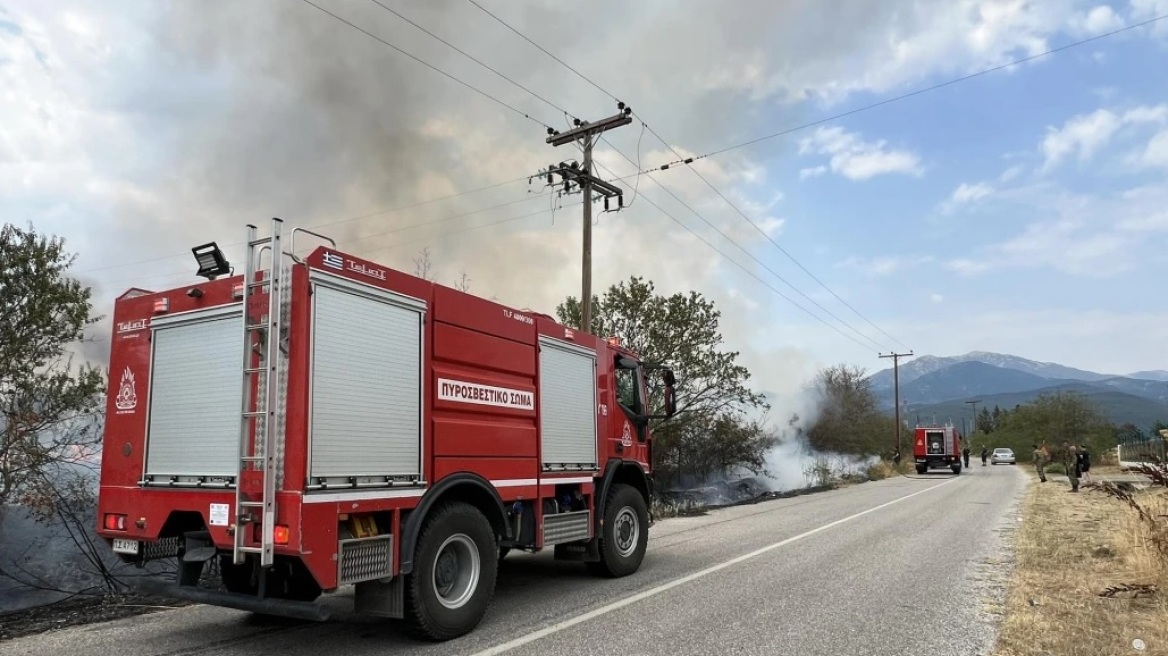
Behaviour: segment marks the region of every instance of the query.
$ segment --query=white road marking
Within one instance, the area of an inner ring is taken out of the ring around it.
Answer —
[[[757,557],[761,555],[911,498],[932,491],[956,481],[965,479],[954,477],[940,484],[918,491],[785,539],[740,556],[663,584],[656,587],[509,641],[476,653],[470,656],[495,656],[588,621],[665,592],[718,571]]]

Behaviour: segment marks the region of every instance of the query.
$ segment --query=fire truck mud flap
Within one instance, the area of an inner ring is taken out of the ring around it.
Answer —
[[[317,603],[270,598],[260,598],[256,596],[213,590],[158,580],[145,579],[135,584],[136,589],[143,594],[159,597],[175,599],[209,605],[225,607],[262,614],[316,622],[327,621],[331,616],[331,610],[325,605]]]

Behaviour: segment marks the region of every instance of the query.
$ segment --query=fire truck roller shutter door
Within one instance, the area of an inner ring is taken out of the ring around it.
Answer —
[[[237,475],[239,442],[239,413],[242,400],[240,377],[243,337],[241,306],[237,304],[186,315],[154,319],[149,399],[146,469],[147,475],[229,476]],[[148,395],[139,391],[140,402]]]
[[[564,469],[593,470],[597,467],[596,382],[596,357],[593,352],[570,344],[541,337],[539,363],[540,407],[542,464],[545,469]]]
[[[317,283],[313,297],[310,477],[314,479],[344,478],[356,476],[421,476],[421,418],[423,305],[419,302],[385,292],[381,293]]]

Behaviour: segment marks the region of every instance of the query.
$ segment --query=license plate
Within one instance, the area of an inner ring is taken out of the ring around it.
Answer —
[[[112,543],[112,550],[116,553],[135,555],[139,554],[139,548],[140,542],[135,540],[119,539],[114,539]]]

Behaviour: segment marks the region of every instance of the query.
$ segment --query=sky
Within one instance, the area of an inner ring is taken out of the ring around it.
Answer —
[[[74,268],[107,316],[114,298],[130,286],[162,290],[195,280],[190,247],[215,239],[235,262],[246,224],[276,218],[331,234],[345,251],[411,272],[424,247],[439,281],[450,285],[465,273],[471,292],[549,314],[564,297],[580,293],[581,217],[578,196],[556,198],[533,175],[550,163],[581,158],[579,149],[546,145],[546,126],[567,130],[572,116],[595,121],[618,111],[611,94],[631,106],[638,120],[607,134],[594,153],[601,177],[625,176],[691,155],[718,154],[625,180],[627,209],[594,218],[594,290],[640,275],[664,293],[697,290],[719,306],[725,348],[740,352],[757,388],[785,393],[800,388],[821,366],[848,362],[875,371],[888,365],[878,353],[954,354],[990,350],[1109,373],[1168,368],[1161,295],[1168,213],[1168,19],[895,101],[901,96],[1168,13],[1168,0],[790,1],[592,3],[584,17],[571,2],[475,0],[514,31],[469,1],[312,0],[357,28],[302,0],[45,2],[0,0],[0,215],[62,237],[78,257]],[[108,350],[108,320],[84,353],[99,361]],[[502,74],[497,75],[411,24],[406,18]]]

